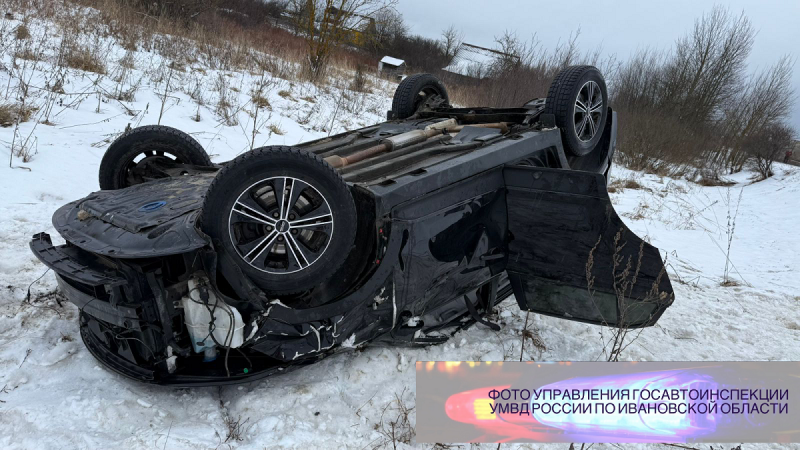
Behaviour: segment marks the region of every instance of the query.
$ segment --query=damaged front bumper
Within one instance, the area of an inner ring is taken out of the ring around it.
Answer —
[[[164,287],[161,270],[145,261],[125,262],[98,257],[71,245],[54,246],[48,233],[41,233],[34,236],[30,244],[31,250],[42,262],[55,272],[60,291],[80,310],[80,334],[88,350],[107,367],[120,374],[143,382],[184,386],[214,385],[250,381],[311,362],[306,360],[286,361],[271,358],[250,348],[240,348],[230,345],[219,353],[216,359],[208,360],[207,353],[193,351],[192,334],[187,332],[182,313],[175,308],[177,295]],[[254,335],[253,327],[248,327],[248,332]]]
[[[163,258],[152,260],[116,260],[90,253],[70,244],[54,246],[48,233],[33,236],[30,247],[34,254],[55,273],[60,290],[80,311],[80,335],[90,353],[110,369],[122,375],[143,382],[179,386],[197,386],[231,384],[255,380],[315,362],[348,337],[355,343],[356,327],[360,337],[371,330],[390,331],[393,302],[384,302],[371,309],[375,317],[361,321],[348,321],[349,327],[342,327],[345,317],[339,308],[322,307],[303,310],[290,309],[279,302],[263,304],[263,311],[247,311],[247,316],[257,318],[245,324],[235,306],[215,307],[214,292],[202,270],[194,271],[193,276],[183,283],[172,283],[161,262]],[[230,313],[238,316],[235,327],[239,337],[227,339],[227,331],[202,338],[202,314],[206,304],[215,309],[216,327],[223,328],[218,320]],[[374,289],[369,298],[380,298],[380,292],[388,293],[386,286],[374,287],[369,283],[363,289]],[[186,260],[201,260],[203,252],[174,256]]]

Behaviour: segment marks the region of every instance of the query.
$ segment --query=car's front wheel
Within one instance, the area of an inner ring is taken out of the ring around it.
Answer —
[[[204,203],[201,224],[202,228],[231,258],[254,283],[271,295],[289,295],[312,289],[328,279],[340,266],[350,252],[354,242],[357,222],[355,206],[348,186],[334,169],[317,156],[303,150],[290,147],[273,146],[256,149],[232,160],[217,174],[209,189]]]

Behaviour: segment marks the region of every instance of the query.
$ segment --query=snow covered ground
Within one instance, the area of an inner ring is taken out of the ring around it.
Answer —
[[[8,158],[12,141],[27,140],[37,152],[27,163],[14,156],[11,167],[0,167],[0,445],[9,448],[369,448],[391,446],[382,432],[389,414],[398,408],[397,397],[407,406],[414,407],[415,360],[518,360],[525,315],[511,298],[499,306],[495,319],[504,327],[497,333],[478,326],[460,333],[444,345],[423,349],[373,348],[336,355],[304,369],[251,384],[225,388],[173,389],[137,384],[100,367],[79,341],[76,308],[57,296],[54,277],[31,255],[27,244],[32,235],[43,230],[57,237],[49,219],[56,207],[98,189],[97,169],[106,145],[128,125],[154,124],[159,118],[167,77],[172,77],[160,123],[187,131],[200,141],[216,161],[226,161],[254,145],[291,144],[379,121],[389,106],[393,85],[370,78],[370,93],[352,92],[346,80],[323,88],[270,76],[263,94],[270,106],[256,110],[251,95],[262,75],[222,71],[191,65],[165,75],[159,56],[146,52],[127,52],[112,41],[106,43],[110,62],[130,58],[135,62],[120,82],[118,63],[104,76],[69,69],[61,94],[31,93],[31,99],[40,106],[51,100],[50,124],[40,123],[42,111],[18,128],[0,128],[0,159]],[[732,176],[732,187],[706,187],[614,167],[613,180],[635,180],[641,188],[622,188],[611,194],[618,211],[632,231],[646,237],[665,253],[677,300],[655,327],[644,330],[621,357],[627,360],[800,360],[800,242],[796,230],[800,219],[800,169],[778,164],[776,177],[752,185],[746,173]],[[526,345],[525,357],[538,360],[604,360],[603,344],[609,333],[598,327],[530,314],[529,324],[536,341]],[[25,72],[30,86],[45,86],[54,72],[51,63],[43,62]],[[736,216],[730,251],[730,284],[722,286],[728,243],[728,216]],[[118,102],[105,93],[136,86],[134,98]],[[217,110],[221,95],[226,95],[235,119],[226,121]],[[16,86],[19,80],[0,70],[0,86]],[[54,33],[44,24],[33,24],[31,33]],[[203,107],[193,97],[197,86],[204,87]],[[231,421],[240,423],[237,435],[228,439]],[[2,64],[11,66],[8,53]]]

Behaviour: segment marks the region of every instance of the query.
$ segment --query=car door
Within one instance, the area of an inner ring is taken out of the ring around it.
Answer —
[[[606,191],[606,182],[603,174],[561,169],[516,166],[504,168],[510,237],[507,270],[515,296],[521,308],[543,314],[609,326],[639,327],[653,325],[673,300],[674,294],[659,250],[632,233],[617,215]]]

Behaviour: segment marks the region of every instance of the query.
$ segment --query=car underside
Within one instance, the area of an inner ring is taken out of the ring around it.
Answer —
[[[62,293],[80,309],[80,333],[89,351],[110,369],[140,381],[183,386],[244,382],[307,365],[338,351],[373,343],[418,346],[442,343],[458,331],[474,325],[498,328],[487,317],[497,304],[513,296],[521,309],[605,326],[634,328],[653,325],[675,297],[658,250],[629,231],[615,212],[605,188],[616,142],[617,116],[608,106],[604,83],[594,67],[578,66],[566,69],[574,76],[556,79],[556,93],[515,108],[463,108],[450,106],[444,86],[429,74],[410,76],[399,86],[387,122],[290,147],[264,147],[222,164],[213,164],[192,137],[165,127],[144,127],[127,132],[110,147],[101,166],[101,190],[64,206],[54,213],[53,225],[67,243],[56,246],[45,232],[34,236],[30,248],[55,273]]]

